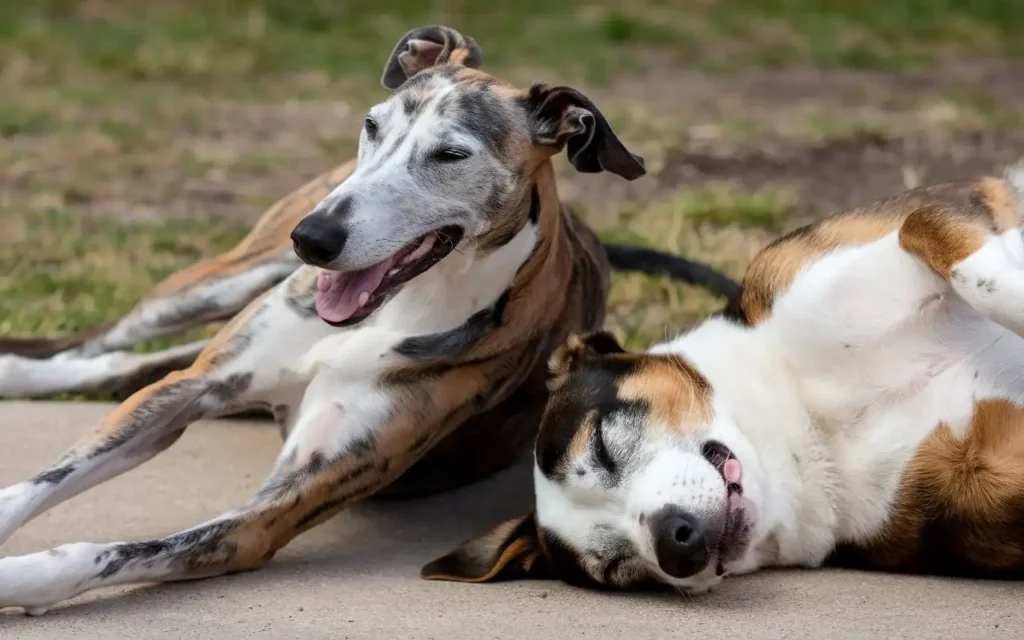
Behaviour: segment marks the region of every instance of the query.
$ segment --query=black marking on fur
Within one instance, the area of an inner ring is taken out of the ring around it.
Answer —
[[[615,460],[609,452],[604,439],[603,430],[604,421],[597,419],[592,432],[592,449],[596,460],[600,466],[613,476],[618,476],[619,468]]]
[[[374,468],[374,463],[370,461],[364,461],[357,465],[341,476],[335,481],[334,486],[339,488],[352,481],[360,477]]]
[[[548,477],[561,478],[565,471],[562,467],[562,462],[572,440],[580,426],[591,412],[598,411],[595,420],[599,421],[612,414],[618,414],[624,420],[643,419],[649,411],[647,404],[641,401],[621,401],[617,395],[619,379],[633,371],[638,363],[628,360],[595,360],[582,363],[573,369],[563,388],[570,391],[553,396],[539,431],[536,448],[538,466]],[[608,458],[604,459],[596,441],[593,447],[598,461],[608,468],[610,481],[615,482],[615,465],[608,466]],[[600,429],[595,425],[595,439]],[[604,448],[603,439],[599,447]],[[609,455],[605,448],[604,455]]]
[[[529,220],[533,225],[537,225],[539,221],[541,206],[539,191],[535,184],[531,189],[529,216]]]
[[[328,463],[327,458],[319,451],[314,451],[309,456],[307,463],[302,471],[303,474],[310,475],[318,474],[328,467]]]
[[[964,284],[966,283],[966,278],[959,269],[951,269],[950,277],[952,281],[953,280],[959,283]]]
[[[377,444],[376,438],[373,433],[369,433],[364,436],[353,441],[345,448],[345,455],[349,455],[362,456],[371,453],[376,450]]]
[[[979,278],[976,282],[976,287],[979,289],[984,289],[986,293],[993,294],[996,290],[996,284],[994,280],[990,279]]]
[[[156,540],[116,544],[112,549],[98,554],[94,562],[98,564],[107,563],[95,577],[102,580],[118,575],[129,563],[140,562],[150,562],[162,558],[169,563],[187,559],[191,565],[198,556],[216,549],[225,535],[238,528],[239,522],[231,520],[219,522]]]
[[[337,200],[330,205],[325,215],[328,219],[326,224],[332,224],[339,220],[344,220],[350,216],[356,205],[356,200],[354,195],[348,195]]]
[[[58,484],[75,470],[75,466],[71,464],[65,464],[60,466],[49,469],[36,475],[31,482],[34,484]]]
[[[220,404],[228,404],[248,389],[251,385],[254,374],[250,372],[238,373],[230,375],[223,380],[211,383],[206,393]]]
[[[460,127],[467,133],[475,136],[488,147],[492,153],[501,156],[507,143],[511,128],[510,115],[500,97],[491,91],[483,90],[472,90],[458,95],[454,116]]]
[[[411,117],[417,110],[422,103],[420,99],[418,99],[416,95],[411,92],[403,92],[401,99],[402,108],[405,115]]]
[[[510,290],[505,290],[492,305],[475,313],[461,326],[448,331],[407,338],[395,347],[395,352],[403,356],[420,359],[436,359],[451,358],[469,350],[487,335],[500,327],[503,321],[504,310],[510,297]]]
[[[379,481],[371,481],[339,496],[338,497],[327,501],[319,505],[304,516],[297,523],[296,528],[300,530],[323,514],[343,506],[354,499],[361,497],[379,487]]]

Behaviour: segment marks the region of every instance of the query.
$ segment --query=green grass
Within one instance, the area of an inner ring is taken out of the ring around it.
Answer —
[[[785,65],[913,70],[955,56],[1016,58],[1024,54],[1024,15],[1015,0],[904,0],[895,4],[853,0],[522,0],[484,5],[475,0],[162,0],[40,0],[0,3],[0,333],[49,334],[81,329],[126,312],[150,286],[172,271],[231,246],[267,204],[353,153],[361,110],[385,95],[378,78],[394,43],[408,28],[444,22],[478,39],[488,69],[513,80],[606,84],[644,65],[679,65],[718,72]],[[608,221],[592,220],[607,236],[664,247],[711,260],[738,276],[754,247],[787,223],[792,205],[788,195],[773,188],[742,196],[722,184],[660,195],[650,204],[625,203]],[[704,294],[652,278],[616,278],[610,321],[635,347],[654,338],[664,324],[690,322],[716,303]],[[663,149],[685,143],[684,125],[669,111],[656,121],[621,122],[654,166]],[[881,125],[852,125],[839,115],[810,124],[824,135],[878,136],[887,133]],[[749,142],[766,134],[765,123],[741,114],[718,123],[725,137]],[[1019,124],[1019,112],[981,98],[974,110],[1010,126]],[[626,113],[635,96],[610,92],[607,113]]]
[[[187,221],[125,225],[115,221],[80,219],[54,209],[27,213],[17,219],[7,220],[0,226],[0,334],[27,334],[48,335],[82,330],[129,311],[151,286],[174,271],[232,246],[243,237],[248,229],[230,224]]]
[[[410,27],[435,22],[449,23],[484,43],[487,62],[498,67],[554,68],[567,75],[582,73],[601,77],[629,62],[628,49],[634,45],[653,46],[690,56],[723,45],[736,65],[798,63],[840,66],[912,66],[941,53],[955,50],[994,55],[1019,55],[1023,49],[1024,15],[1013,0],[905,0],[885,4],[851,0],[639,0],[635,1],[527,0],[483,6],[473,0],[311,0],[303,3],[290,0],[169,0],[165,2],[39,0],[31,3],[5,3],[0,10],[0,67],[23,66],[22,76],[40,83],[104,80],[173,82],[215,90],[260,91],[259,86],[245,86],[245,81],[313,70],[361,84],[379,75],[382,62],[399,36]]]
[[[628,206],[598,221],[599,235],[604,241],[650,246],[712,264],[737,280],[741,279],[749,258],[785,224],[791,213],[790,199],[786,194],[765,190],[749,193],[716,185],[707,188],[672,192],[640,206]],[[666,332],[679,331],[722,306],[722,300],[700,288],[673,281],[666,277],[637,274],[615,274],[609,301],[609,327],[629,348],[642,348],[667,337]]]

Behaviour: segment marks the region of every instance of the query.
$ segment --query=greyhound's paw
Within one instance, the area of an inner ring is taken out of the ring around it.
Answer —
[[[12,354],[0,354],[0,395],[18,395],[21,391],[18,379],[22,369],[23,358]]]
[[[81,593],[83,579],[88,577],[82,574],[90,569],[91,561],[87,562],[91,556],[90,551],[95,545],[83,543],[66,545],[45,551],[19,556],[0,558],[0,610],[10,607],[21,607],[30,616],[42,615],[56,605]]]
[[[32,484],[24,482],[0,489],[0,546],[4,543],[25,521],[32,511],[37,497]],[[0,575],[0,580],[4,576]]]

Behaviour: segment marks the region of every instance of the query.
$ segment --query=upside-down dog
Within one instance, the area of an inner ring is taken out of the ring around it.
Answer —
[[[551,158],[565,148],[576,169],[636,178],[644,174],[643,161],[625,148],[591,100],[572,88],[535,85],[523,91],[478,70],[482,56],[476,43],[446,26],[412,30],[397,43],[382,78],[394,94],[365,117],[357,159],[308,186],[270,214],[234,252],[175,277],[133,314],[57,360],[36,360],[54,370],[74,371],[94,354],[202,319],[233,313],[252,295],[260,294],[206,344],[179,349],[162,362],[183,361],[186,366],[137,391],[53,464],[30,479],[0,490],[0,541],[45,510],[152,458],[177,440],[191,422],[259,406],[274,411],[285,435],[284,446],[265,484],[246,504],[187,530],[154,540],[98,544],[81,542],[23,556],[0,558],[0,607],[17,606],[36,614],[76,594],[101,586],[205,577],[257,568],[295,536],[389,485],[394,495],[432,492],[470,482],[508,466],[534,437],[547,397],[544,368],[551,351],[568,333],[598,330],[604,315],[610,259],[596,238],[558,199]],[[621,246],[610,256],[621,263],[654,257]],[[301,267],[276,237],[289,230]],[[728,292],[736,284],[713,272],[702,272]],[[148,362],[113,372],[115,379],[151,366]],[[306,202],[313,209],[296,224],[290,219]],[[694,265],[676,261],[678,276]]]
[[[772,566],[813,568],[827,565],[893,572],[1022,580],[1024,572],[1024,166],[997,177],[924,187],[802,227],[767,246],[749,264],[739,301],[675,339],[642,353],[628,352],[604,331],[571,337],[550,359],[550,398],[535,445],[535,510],[522,518],[508,521],[424,567],[425,577],[476,582],[531,577],[560,579],[578,585],[627,589],[671,585],[683,592],[703,593],[728,576]]]

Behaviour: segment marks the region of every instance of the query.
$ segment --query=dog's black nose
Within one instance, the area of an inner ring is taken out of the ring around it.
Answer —
[[[338,221],[316,214],[312,214],[301,220],[291,233],[291,237],[296,254],[306,263],[316,266],[325,266],[340,255],[347,239],[347,235]]]
[[[696,574],[705,569],[709,561],[709,554],[703,529],[700,522],[696,517],[677,507],[667,506],[655,513],[649,520],[658,562],[661,569],[673,578],[685,578]]]

